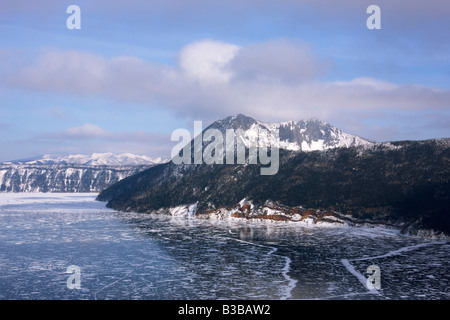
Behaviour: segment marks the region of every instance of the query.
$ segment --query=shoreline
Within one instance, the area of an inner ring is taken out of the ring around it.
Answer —
[[[372,230],[378,229],[395,233],[399,235],[417,238],[427,240],[439,240],[450,241],[450,236],[433,230],[416,228],[399,224],[387,224],[375,221],[364,221],[356,219],[349,215],[344,215],[338,212],[312,209],[306,209],[302,207],[290,207],[282,205],[270,203],[266,205],[256,207],[249,201],[244,198],[232,209],[222,208],[212,209],[205,212],[201,212],[197,211],[198,203],[187,205],[182,205],[171,208],[163,208],[146,212],[140,212],[133,210],[124,211],[108,208],[117,212],[164,215],[183,218],[192,218],[202,220],[223,220],[265,223],[287,224],[298,225],[302,227],[321,228],[356,228],[361,230],[365,228]],[[0,197],[3,195],[13,195],[13,198],[29,197],[38,198],[43,195],[52,196],[66,196],[91,197],[94,202],[102,203],[106,206],[106,202],[97,200],[98,192],[73,193],[61,192],[0,192]],[[14,204],[14,202],[9,201],[0,206]]]

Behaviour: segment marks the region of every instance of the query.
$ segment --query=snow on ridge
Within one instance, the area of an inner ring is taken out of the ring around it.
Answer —
[[[101,166],[39,165],[16,164],[14,165],[0,165],[0,193],[5,192],[99,192],[116,182],[121,180],[126,177],[138,173],[147,167],[143,166]]]
[[[153,158],[143,155],[136,155],[129,153],[114,154],[112,153],[94,153],[90,155],[77,154],[73,155],[61,156],[44,155],[41,157],[34,158],[28,161],[26,160],[21,161],[21,160],[6,162],[4,164],[61,164],[91,165],[101,166],[106,165],[112,166],[149,165],[158,164],[166,162],[167,160],[160,157],[158,158]]]
[[[280,139],[278,145],[279,149],[284,149],[292,151],[302,151],[306,152],[313,151],[321,151],[334,148],[363,147],[373,147],[379,143],[362,138],[356,135],[346,133],[326,122],[314,118],[309,120],[274,122],[268,122],[256,121],[259,128],[257,132],[261,129],[265,129],[269,131],[279,130],[280,134]],[[284,131],[287,136],[283,136],[282,131]]]
[[[278,122],[266,122],[257,120],[242,114],[235,114],[224,119],[218,120],[211,125],[223,132],[228,129],[240,129],[244,131],[244,143],[246,147],[254,146],[263,147],[277,147],[280,149],[299,152],[322,151],[337,148],[346,148],[357,147],[363,149],[369,149],[379,146],[384,146],[390,148],[395,148],[390,142],[377,142],[344,132],[332,125],[316,118],[312,118],[308,120],[294,120]],[[278,130],[279,134],[279,139],[275,140],[270,134],[262,134]]]

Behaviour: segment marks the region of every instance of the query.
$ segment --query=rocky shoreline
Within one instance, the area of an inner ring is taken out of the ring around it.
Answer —
[[[171,215],[177,217],[203,219],[213,219],[217,220],[236,219],[250,221],[291,222],[304,226],[331,227],[348,227],[383,228],[397,230],[401,235],[418,237],[427,239],[440,240],[450,240],[450,236],[442,232],[429,229],[420,228],[418,222],[414,223],[410,223],[361,219],[356,218],[349,214],[343,214],[335,211],[306,208],[301,206],[291,207],[276,202],[268,201],[262,205],[256,206],[249,200],[243,199],[233,208],[229,208],[221,207],[204,210],[198,210],[198,203],[168,208],[161,208],[157,210],[152,210],[145,213],[162,214]],[[133,211],[130,207],[128,211]]]

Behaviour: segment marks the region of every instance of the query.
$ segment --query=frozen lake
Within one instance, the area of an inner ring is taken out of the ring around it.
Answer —
[[[204,220],[118,212],[105,208],[105,203],[95,201],[96,194],[2,194],[0,196],[0,299],[277,299],[449,299],[450,262],[450,242],[406,237],[393,230],[339,227],[310,227],[292,223],[244,221],[238,220]],[[65,272],[70,265],[79,266],[79,289],[69,289],[66,282],[73,274]],[[380,269],[379,277],[373,281],[380,286],[374,288],[367,285],[367,268],[372,265]]]

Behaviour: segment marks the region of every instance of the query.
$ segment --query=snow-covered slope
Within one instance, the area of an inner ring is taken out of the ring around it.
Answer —
[[[167,160],[160,158],[153,158],[141,155],[136,155],[129,153],[116,154],[110,153],[94,153],[90,155],[85,155],[79,154],[75,155],[59,156],[45,155],[36,157],[29,159],[17,160],[4,163],[7,164],[26,164],[30,165],[35,164],[72,164],[81,165],[104,166],[126,166],[149,165],[159,164],[164,162]]]
[[[96,153],[89,155],[51,156],[47,155],[26,159],[2,163],[0,163],[0,192],[99,192],[122,179],[152,166],[167,161],[160,158],[155,159],[145,156],[139,156],[127,153],[120,154],[104,153]]]
[[[0,192],[99,192],[114,183],[126,177],[139,172],[150,166],[120,166],[122,167],[105,166],[69,165],[61,164],[0,164]]]
[[[280,148],[295,151],[310,151],[325,150],[334,148],[349,147],[369,147],[373,146],[377,143],[358,136],[346,133],[335,127],[325,122],[315,119],[309,120],[294,121],[275,123],[268,123],[258,122],[269,130],[278,129],[280,134]]]
[[[227,129],[241,129],[244,133],[244,138],[246,146],[256,143],[260,146],[271,147],[276,147],[287,150],[308,152],[309,151],[321,151],[334,148],[363,147],[371,147],[380,143],[364,139],[358,136],[346,133],[327,123],[316,119],[273,123],[262,122],[241,114],[238,114],[215,122],[207,128],[218,129],[223,133]],[[270,135],[264,133],[271,132],[275,129],[279,131],[279,141],[276,142]]]

